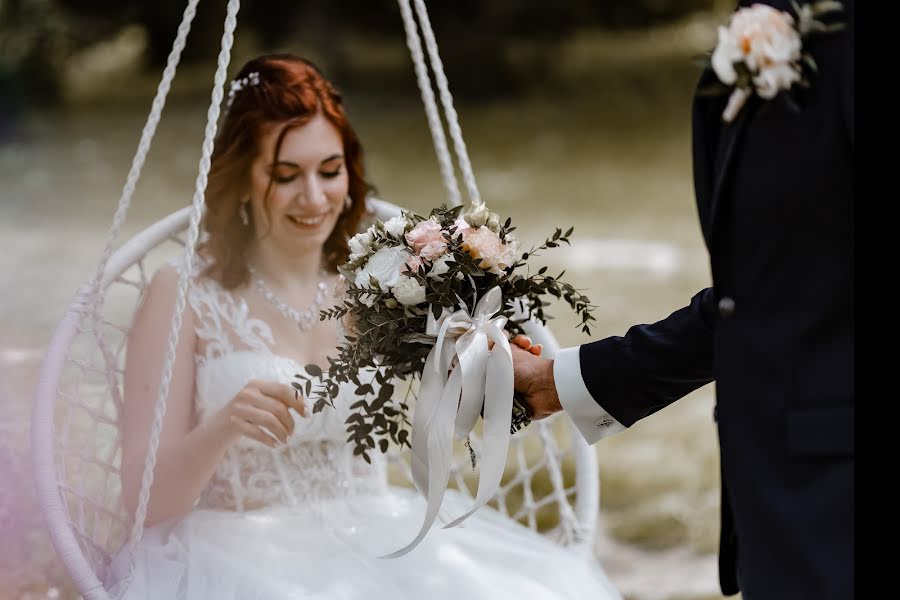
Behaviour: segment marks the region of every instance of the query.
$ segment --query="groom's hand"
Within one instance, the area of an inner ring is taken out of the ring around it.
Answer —
[[[553,373],[553,361],[540,357],[541,345],[531,345],[531,341],[527,336],[519,335],[511,340],[511,345],[514,368],[514,388],[531,411],[533,419],[540,420],[562,410],[559,398],[557,393]]]

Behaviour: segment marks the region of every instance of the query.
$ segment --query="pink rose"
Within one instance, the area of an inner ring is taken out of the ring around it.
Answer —
[[[453,234],[454,238],[461,233],[464,237],[468,232],[474,231],[466,221],[463,217],[458,217],[454,224],[454,229]]]
[[[416,255],[411,255],[406,262],[406,267],[404,272],[416,272],[423,265],[423,260],[420,256]]]
[[[504,244],[498,234],[483,226],[463,233],[463,249],[473,258],[482,260],[481,267],[495,274],[499,274],[516,260],[516,251],[515,244]]]
[[[447,251],[447,242],[443,241],[433,241],[426,244],[419,252],[420,257],[425,260],[432,261],[441,256]]]
[[[409,232],[405,234],[406,241],[416,254],[427,260],[432,260],[446,251],[446,242],[443,237],[440,225],[432,219],[428,219],[419,223]]]

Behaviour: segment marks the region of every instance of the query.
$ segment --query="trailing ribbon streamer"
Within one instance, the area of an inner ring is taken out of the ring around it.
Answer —
[[[483,408],[484,430],[483,454],[478,488],[474,504],[470,510],[444,527],[453,527],[460,524],[491,499],[498,488],[504,471],[509,444],[513,404],[513,366],[511,349],[505,333],[506,317],[492,317],[504,306],[500,287],[493,287],[478,301],[471,315],[466,306],[451,313],[445,309],[438,319],[429,314],[426,333],[438,338],[426,360],[412,426],[411,451],[411,466],[413,481],[419,492],[428,499],[425,518],[417,536],[409,545],[385,557],[396,558],[414,549],[424,538],[437,516],[449,481],[453,437],[463,438],[472,431]],[[458,358],[458,363],[450,370],[454,357]],[[489,351],[489,340],[495,343]]]

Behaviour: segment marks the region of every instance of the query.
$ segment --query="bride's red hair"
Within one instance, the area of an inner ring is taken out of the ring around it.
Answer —
[[[240,216],[241,203],[250,185],[250,166],[261,150],[261,138],[274,125],[285,124],[276,142],[275,155],[279,155],[285,134],[290,130],[303,125],[317,114],[322,114],[340,132],[349,182],[350,208],[342,213],[324,247],[326,266],[333,271],[349,257],[348,239],[356,233],[365,210],[365,199],[372,187],[365,179],[362,149],[357,136],[348,121],[339,92],[311,62],[293,55],[279,54],[258,57],[246,63],[236,76],[236,81],[258,72],[258,84],[245,86],[234,94],[216,139],[205,196],[206,212],[203,228],[209,234],[201,249],[211,262],[204,273],[229,290],[242,286],[249,280],[246,252],[253,237],[254,228],[244,225]]]

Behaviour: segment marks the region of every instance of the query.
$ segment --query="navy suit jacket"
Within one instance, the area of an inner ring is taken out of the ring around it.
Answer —
[[[853,596],[854,265],[853,0],[844,0],[845,12],[836,19],[849,25],[845,31],[812,37],[804,42],[820,67],[809,88],[792,90],[793,106],[784,93],[769,101],[753,96],[731,124],[721,122],[726,97],[695,96],[693,108],[693,165],[698,216],[710,258],[713,285],[695,295],[689,304],[658,323],[632,327],[625,335],[585,344],[580,351],[581,376],[595,401],[627,427],[703,385],[715,380],[722,477],[720,585],[726,596],[741,590],[745,600],[849,599]],[[788,0],[765,0],[779,9],[791,11]],[[717,80],[709,69],[701,77],[701,87]]]

